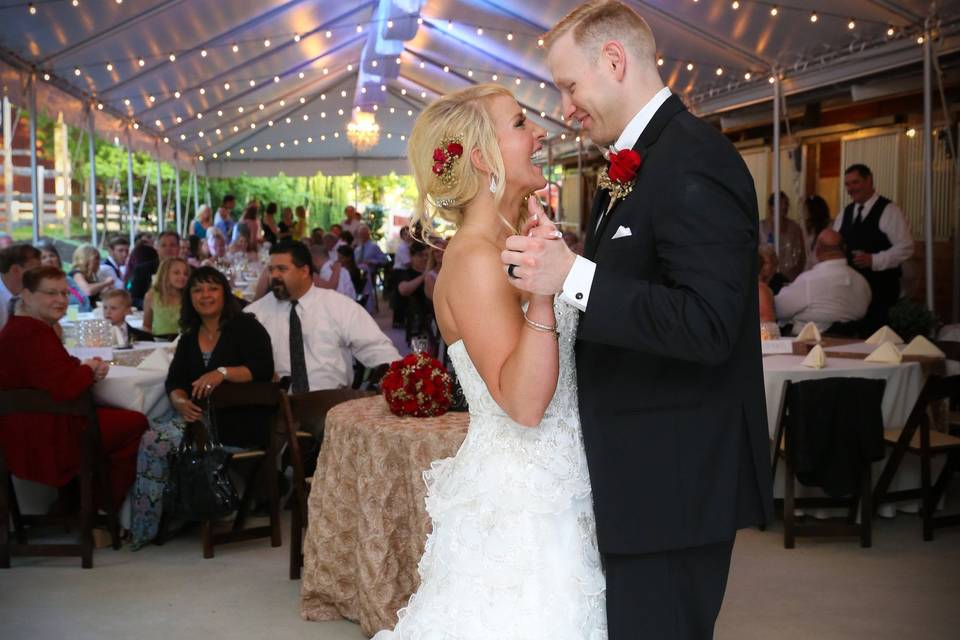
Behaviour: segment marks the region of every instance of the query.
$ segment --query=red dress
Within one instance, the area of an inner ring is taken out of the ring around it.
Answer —
[[[54,400],[62,401],[76,398],[93,384],[93,371],[68,354],[53,329],[44,322],[29,317],[12,316],[0,332],[0,389],[40,389],[48,392]],[[12,474],[20,478],[58,487],[66,484],[79,472],[81,456],[81,437],[86,421],[81,417],[41,414],[17,414],[0,417],[0,444]],[[144,414],[121,409],[97,408],[101,438],[110,469],[113,502],[117,507],[121,504],[136,476],[136,460],[139,441],[148,424]]]

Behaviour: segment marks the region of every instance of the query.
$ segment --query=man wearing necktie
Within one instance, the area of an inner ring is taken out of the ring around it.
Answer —
[[[866,316],[863,321],[863,331],[868,334],[886,324],[889,310],[896,303],[900,296],[901,265],[913,255],[913,239],[904,214],[897,205],[875,191],[871,169],[865,165],[855,164],[846,169],[844,181],[845,187],[852,201],[834,223],[834,229],[840,232],[845,242],[849,263],[867,279],[872,293],[872,300]]]

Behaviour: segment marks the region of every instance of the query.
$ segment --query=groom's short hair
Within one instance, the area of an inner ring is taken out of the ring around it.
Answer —
[[[656,59],[656,45],[652,31],[646,21],[629,6],[617,0],[592,0],[577,7],[563,18],[543,36],[545,50],[549,50],[556,41],[568,32],[572,31],[574,42],[583,49],[596,49],[604,42],[612,39],[621,41],[642,59],[646,58],[653,63]]]

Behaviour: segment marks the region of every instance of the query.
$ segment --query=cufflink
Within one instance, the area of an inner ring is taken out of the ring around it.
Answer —
[[[579,293],[579,292],[575,294],[575,299],[580,300],[584,299],[583,298],[583,293]]]

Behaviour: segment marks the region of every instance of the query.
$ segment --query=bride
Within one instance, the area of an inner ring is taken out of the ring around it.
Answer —
[[[520,230],[553,241],[553,225],[525,219],[524,198],[546,184],[541,169],[532,164],[546,131],[527,119],[510,92],[496,85],[477,85],[443,97],[423,111],[412,131],[408,151],[420,196],[415,221],[428,231],[438,216],[458,228],[448,246],[433,297],[437,320],[470,407],[469,433],[455,457],[435,462],[424,475],[428,488],[426,507],[434,525],[419,566],[421,585],[403,610],[393,631],[380,631],[374,639],[499,639],[602,640],[607,637],[603,577],[597,547],[589,481],[579,424],[574,353],[577,311],[544,295],[522,296],[507,280],[499,258],[507,237]],[[532,218],[540,212],[535,198],[529,198]]]

